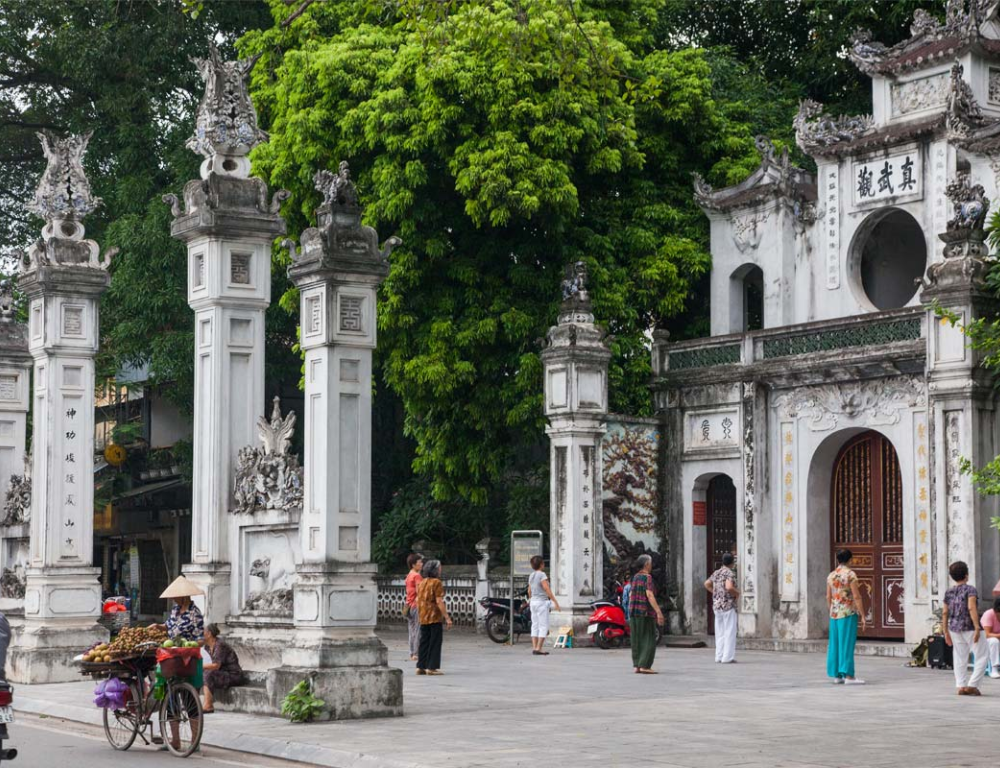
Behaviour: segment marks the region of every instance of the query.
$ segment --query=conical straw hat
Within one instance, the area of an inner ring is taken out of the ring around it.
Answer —
[[[193,582],[183,576],[176,578],[159,597],[164,598],[169,598],[186,597],[198,595],[205,595],[204,591]]]

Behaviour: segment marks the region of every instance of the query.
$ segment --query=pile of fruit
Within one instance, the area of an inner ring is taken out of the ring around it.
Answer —
[[[167,640],[161,644],[163,648],[196,648],[200,647],[200,643],[196,641],[190,641],[182,639],[175,640]]]
[[[148,648],[155,648],[168,639],[165,629],[160,625],[152,625],[148,627],[125,627],[111,643],[104,643],[98,644],[87,650],[83,657],[83,662],[98,663],[109,663],[117,659],[132,656]]]

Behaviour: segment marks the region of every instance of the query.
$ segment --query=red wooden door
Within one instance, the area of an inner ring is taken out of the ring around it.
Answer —
[[[889,441],[877,432],[865,432],[852,439],[841,451],[836,460],[833,477],[831,526],[832,560],[835,567],[835,552],[843,548],[851,549],[854,556],[851,567],[857,573],[867,613],[868,629],[862,636],[873,638],[904,638],[903,579],[903,546],[902,535],[903,519],[902,482],[897,454]]]
[[[706,495],[707,507],[707,569],[706,576],[722,566],[722,556],[727,553],[736,554],[736,489],[732,480],[727,475],[718,475],[710,481]],[[706,592],[708,611],[708,633],[714,635],[714,615],[712,595]]]

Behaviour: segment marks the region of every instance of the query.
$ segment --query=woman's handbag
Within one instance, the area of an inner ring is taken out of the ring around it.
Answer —
[[[407,603],[405,601],[402,610],[402,616],[408,619],[411,610],[411,606]]]

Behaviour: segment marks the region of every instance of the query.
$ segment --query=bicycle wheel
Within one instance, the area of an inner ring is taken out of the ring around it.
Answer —
[[[197,749],[200,743],[203,719],[200,698],[194,687],[187,683],[168,683],[166,695],[160,707],[160,727],[161,737],[171,753],[180,757],[188,757]]]
[[[141,697],[137,683],[133,680],[129,682],[127,697],[122,708],[113,710],[106,707],[103,711],[103,726],[106,737],[111,746],[116,750],[123,751],[128,750],[133,744],[141,727]]]

